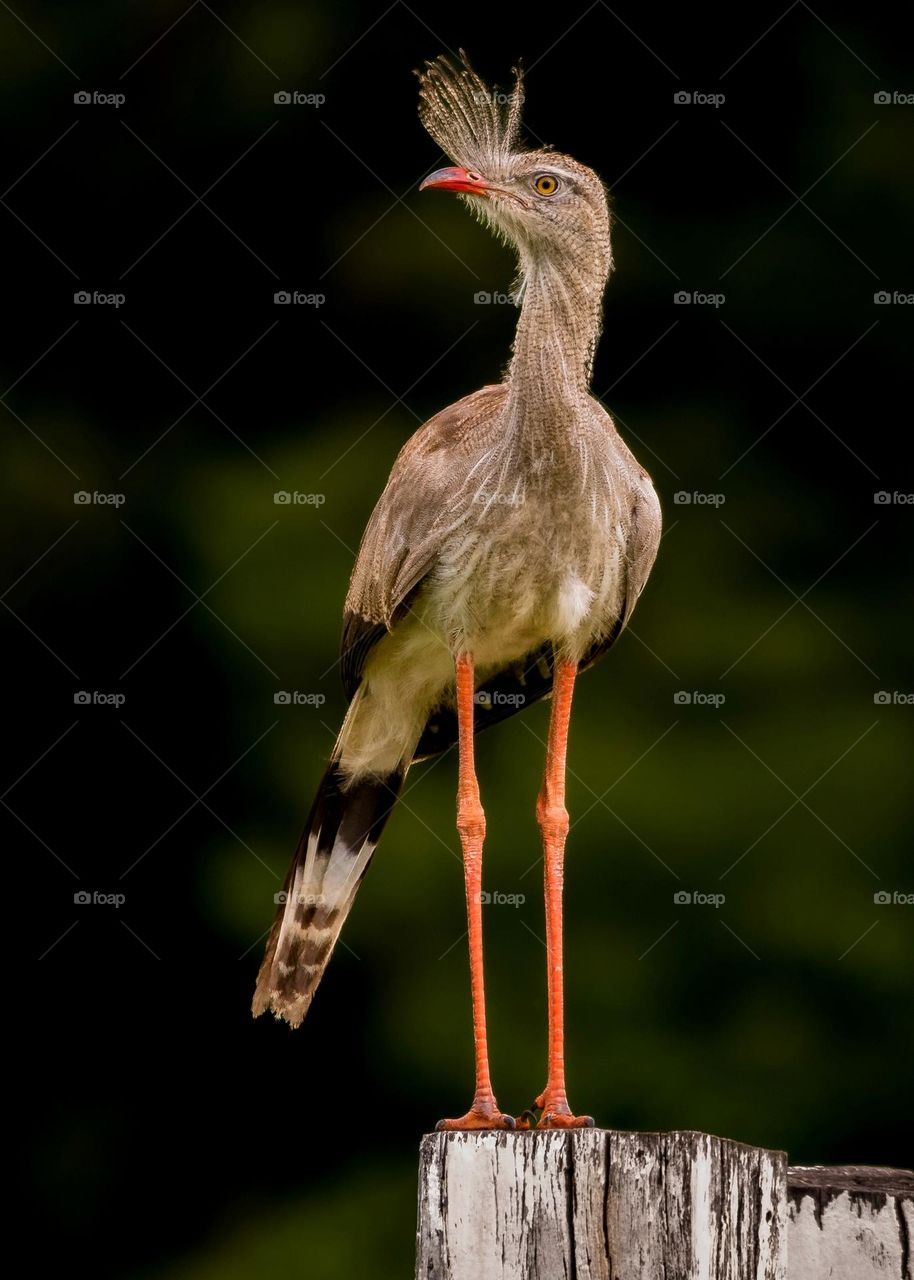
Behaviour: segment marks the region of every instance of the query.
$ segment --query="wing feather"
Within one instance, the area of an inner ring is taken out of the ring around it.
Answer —
[[[344,607],[341,664],[344,686],[350,701],[358,688],[366,662],[375,645],[405,612],[436,560],[449,520],[448,495],[456,496],[495,437],[497,419],[508,393],[505,384],[484,387],[436,414],[404,445],[363,535]]]
[[[458,494],[490,447],[508,389],[502,384],[483,388],[437,414],[410,439],[398,455],[386,487],[365,530],[351,578],[344,611],[341,662],[344,686],[350,701],[354,697],[371,651],[406,611],[434,564],[450,520],[449,498]],[[661,523],[659,503],[649,478],[622,444],[631,480],[631,504],[623,526],[625,575],[621,611],[607,634],[596,641],[580,662],[579,670],[590,668],[610,649],[626,626],[646,582],[659,547]],[[554,657],[551,646],[546,645],[492,674],[479,688],[475,711],[475,730],[479,732],[552,693]],[[433,711],[416,749],[415,759],[422,759],[449,748],[458,739],[455,708],[446,704]],[[595,404],[595,409],[612,425],[604,410]]]

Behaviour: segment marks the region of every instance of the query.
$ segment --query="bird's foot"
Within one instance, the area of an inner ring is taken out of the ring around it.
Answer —
[[[535,1099],[534,1103],[516,1119],[516,1128],[524,1130],[535,1129],[542,1130],[584,1128],[593,1128],[595,1123],[592,1116],[573,1116],[564,1094],[548,1098],[545,1092]],[[537,1121],[537,1111],[542,1113]]]
[[[589,1128],[593,1128],[595,1124],[594,1118],[588,1115],[580,1116],[572,1115],[570,1109],[565,1112],[554,1110],[544,1112],[536,1127],[540,1130]]]
[[[516,1126],[515,1117],[501,1112],[493,1097],[475,1099],[471,1108],[465,1115],[457,1119],[441,1119],[436,1125],[436,1130],[440,1132],[495,1129],[513,1130]]]
[[[536,1127],[537,1123],[537,1112],[542,1110],[545,1098],[545,1092],[536,1098],[529,1108],[525,1109],[520,1116],[516,1118],[516,1128],[520,1130],[528,1130]]]

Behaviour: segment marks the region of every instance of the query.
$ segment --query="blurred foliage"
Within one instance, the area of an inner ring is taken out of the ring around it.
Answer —
[[[345,1280],[370,1266],[372,1275],[401,1275],[408,1273],[409,1259],[403,1247],[403,1220],[409,1221],[415,1210],[415,1175],[381,1166],[376,1169],[352,1171],[341,1185],[269,1209],[253,1221],[231,1226],[206,1253],[168,1271],[175,1280],[248,1280],[254,1276],[319,1274],[325,1280]],[[355,1222],[363,1224],[362,1232],[354,1228]]]

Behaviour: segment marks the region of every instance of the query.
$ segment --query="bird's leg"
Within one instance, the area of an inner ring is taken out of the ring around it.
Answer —
[[[466,892],[475,1055],[475,1093],[471,1109],[462,1118],[440,1120],[436,1126],[438,1130],[456,1130],[499,1128],[514,1129],[514,1117],[500,1113],[490,1082],[486,1027],[483,964],[481,878],[485,817],[480,798],[474,763],[474,664],[471,656],[462,653],[456,659],[456,693],[459,737],[459,769],[457,823],[463,854]]]
[[[537,818],[544,846],[547,967],[548,1028],[548,1077],[546,1087],[534,1105],[543,1111],[537,1129],[591,1127],[595,1123],[590,1116],[577,1117],[572,1114],[566,1096],[564,1065],[562,893],[565,843],[569,827],[569,818],[565,803],[566,752],[572,697],[576,674],[576,664],[558,660],[555,667],[553,696],[544,780],[537,802]],[[534,1116],[526,1112],[519,1122],[522,1127],[529,1127]]]

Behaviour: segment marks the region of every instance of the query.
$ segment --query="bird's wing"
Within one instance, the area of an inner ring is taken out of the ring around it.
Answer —
[[[451,517],[441,495],[458,493],[477,462],[497,438],[496,420],[504,404],[507,388],[501,384],[485,387],[435,415],[407,442],[396,460],[387,485],[366,528],[353,572],[344,610],[341,663],[344,686],[350,699],[355,695],[370,651],[404,613],[433,565]],[[650,479],[618,437],[606,411],[594,401],[594,410],[610,431],[616,466],[627,479],[628,507],[622,526],[624,545],[624,576],[622,606],[612,628],[585,653],[578,670],[588,669],[611,647],[626,625],[647,580],[659,546],[661,523],[660,507]],[[475,732],[485,728],[552,694],[554,655],[549,644],[504,667],[481,683],[475,703]],[[445,750],[458,740],[455,707],[443,705],[432,712],[416,749],[416,761]]]
[[[660,506],[649,477],[632,458],[633,467],[631,497],[628,518],[623,527],[625,537],[623,601],[619,614],[607,635],[594,643],[579,663],[578,670],[583,671],[595,664],[618,639],[629,620],[648,577],[659,547],[661,524]],[[549,644],[501,669],[481,684],[474,701],[474,732],[491,726],[551,694],[554,674],[554,654]],[[415,751],[415,760],[421,760],[447,749],[457,741],[458,726],[455,707],[445,705],[432,712]]]
[[[502,383],[482,388],[438,413],[413,435],[398,455],[387,484],[366,527],[354,567],[344,609],[340,667],[347,696],[353,698],[371,650],[404,613],[434,563],[449,520],[444,495],[460,492],[474,465],[497,436],[495,424],[506,398],[507,388]]]
[[[661,538],[662,518],[659,501],[649,476],[635,463],[636,473],[630,493],[629,515],[626,526],[627,534],[625,546],[625,581],[623,602],[617,622],[607,637],[596,642],[582,660],[581,667],[590,667],[613,644],[627,624],[646,583],[657,554]]]

